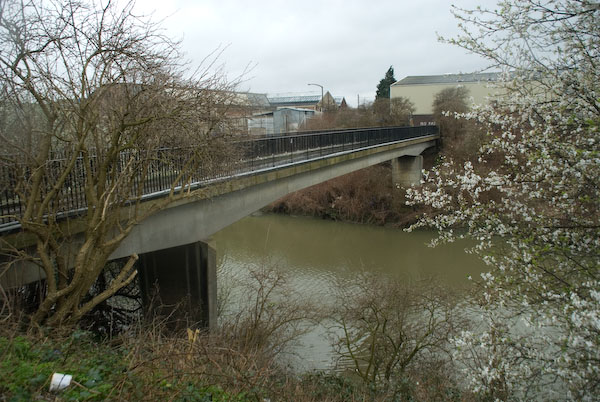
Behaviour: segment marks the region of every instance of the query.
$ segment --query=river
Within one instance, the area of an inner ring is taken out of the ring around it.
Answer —
[[[364,271],[397,276],[411,280],[435,278],[450,286],[460,288],[469,286],[468,276],[476,277],[486,268],[476,256],[465,253],[467,242],[457,242],[432,248],[427,245],[436,234],[431,231],[420,230],[409,233],[399,229],[330,221],[311,218],[265,214],[247,217],[217,233],[214,237],[217,246],[220,284],[225,286],[230,277],[242,277],[249,267],[262,265],[272,267],[285,273],[289,278],[293,290],[309,300],[325,303],[330,300],[332,284]],[[324,328],[316,328],[302,338],[296,352],[302,358],[293,364],[304,369],[329,369],[332,363],[332,352]]]

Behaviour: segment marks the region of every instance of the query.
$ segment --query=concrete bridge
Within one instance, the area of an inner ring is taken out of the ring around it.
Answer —
[[[392,161],[392,176],[395,184],[405,188],[420,181],[422,166],[422,153],[425,149],[436,146],[439,138],[437,127],[403,127],[345,130],[288,135],[252,140],[247,147],[249,151],[241,165],[219,177],[206,177],[194,184],[191,195],[154,214],[139,224],[112,255],[110,259],[119,259],[135,253],[141,256],[138,265],[143,297],[148,300],[157,282],[162,304],[174,304],[186,297],[191,305],[198,307],[197,319],[212,327],[216,318],[216,251],[206,240],[216,232],[287,194],[381,162]],[[38,267],[15,266],[0,278],[1,285],[12,287],[43,278]],[[169,189],[165,185],[165,189],[150,187],[144,197],[150,202]],[[18,222],[2,222],[0,230],[14,230]]]

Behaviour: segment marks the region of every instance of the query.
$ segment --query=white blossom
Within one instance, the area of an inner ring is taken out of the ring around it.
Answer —
[[[600,6],[590,0],[505,0],[493,10],[456,11],[465,35],[448,41],[486,57],[505,71],[504,94],[491,104],[479,106],[460,117],[476,121],[488,132],[488,140],[470,162],[459,165],[447,158],[426,175],[424,185],[407,193],[409,204],[426,204],[438,212],[422,218],[414,227],[432,226],[439,231],[438,244],[466,234],[478,242],[471,251],[480,255],[491,271],[480,275],[484,291],[473,313],[481,317],[481,325],[475,330],[463,332],[455,341],[455,357],[463,363],[472,391],[494,400],[596,400],[600,392],[600,122]]]

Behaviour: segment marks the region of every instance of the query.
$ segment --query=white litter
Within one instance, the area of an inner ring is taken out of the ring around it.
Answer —
[[[71,382],[72,378],[72,375],[59,373],[54,373],[52,376],[49,389],[51,391],[58,391],[63,389],[69,386]]]

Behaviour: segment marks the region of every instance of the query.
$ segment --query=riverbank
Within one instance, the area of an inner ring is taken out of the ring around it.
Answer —
[[[411,207],[406,205],[402,190],[395,187],[392,182],[391,163],[385,163],[357,171],[288,195],[264,208],[263,211],[281,214],[309,216],[330,220],[406,228],[415,222],[427,210],[422,207]],[[433,155],[426,155],[424,159],[424,166],[428,169],[433,163]]]
[[[155,401],[159,400],[180,401],[248,402],[263,401],[326,401],[337,402],[357,400],[385,401],[400,396],[404,400],[431,400],[442,395],[452,395],[451,400],[466,400],[459,387],[432,370],[408,385],[401,395],[380,390],[376,392],[367,385],[349,376],[331,372],[311,372],[296,376],[261,354],[260,349],[240,348],[240,343],[220,339],[222,332],[214,335],[190,332],[175,333],[161,331],[159,323],[129,332],[110,339],[98,338],[88,331],[76,330],[66,337],[47,329],[35,334],[9,330],[5,322],[0,334],[0,401],[29,401],[33,400],[60,401]],[[50,391],[51,378],[55,372],[72,376],[63,389]]]
[[[323,396],[322,400],[343,401],[350,394],[361,395],[349,386],[342,388],[343,379],[328,380],[325,374],[306,375],[299,378],[288,375],[269,361],[262,360],[258,354],[236,349],[234,344],[208,351],[208,345],[217,346],[215,338],[205,334],[161,334],[155,329],[146,329],[140,332],[124,334],[112,339],[98,339],[89,331],[76,330],[69,336],[64,337],[48,331],[44,334],[9,333],[5,329],[0,337],[0,401],[22,401],[41,400],[64,401],[120,400],[127,401],[237,401],[288,400],[305,401],[314,400],[315,395]],[[54,372],[73,376],[62,390],[49,391],[51,379]]]

